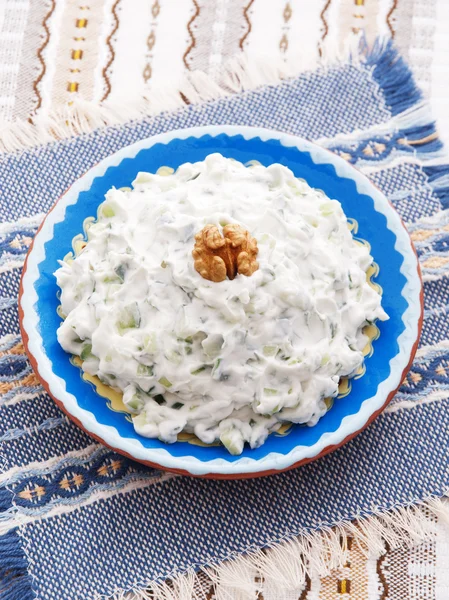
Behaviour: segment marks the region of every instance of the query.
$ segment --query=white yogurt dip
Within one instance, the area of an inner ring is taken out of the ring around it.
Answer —
[[[70,263],[62,261],[55,274],[61,290],[61,308],[66,317],[58,330],[58,340],[66,352],[81,356],[84,370],[123,393],[124,402],[133,415],[135,430],[142,435],[173,443],[181,431],[193,433],[206,444],[220,439],[232,454],[240,454],[246,441],[253,448],[261,445],[269,434],[285,422],[313,424],[327,411],[325,399],[337,395],[340,378],[354,373],[363,363],[362,350],[367,340],[362,331],[367,323],[388,318],[381,306],[381,296],[367,283],[366,272],[373,262],[367,247],[354,241],[340,203],[296,178],[290,170],[280,164],[247,166],[214,153],[201,162],[183,165],[170,175],[139,173],[131,191],[110,190],[98,213],[98,219],[89,227],[87,247]],[[217,283],[206,280],[195,270],[192,255],[196,235],[207,223],[221,227],[231,223],[241,224],[257,241],[259,269],[248,277],[241,275]]]

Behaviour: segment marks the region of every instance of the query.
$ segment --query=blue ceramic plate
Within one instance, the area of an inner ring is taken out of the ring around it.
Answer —
[[[280,471],[313,460],[339,446],[359,432],[383,409],[399,387],[413,359],[422,323],[422,288],[417,259],[410,238],[398,215],[381,192],[365,177],[339,157],[311,143],[293,136],[256,128],[224,126],[187,129],[156,136],[127,147],[101,162],[82,177],[61,197],[47,216],[35,238],[24,268],[19,304],[23,337],[32,364],[43,385],[63,410],[89,434],[120,452],[142,462],[177,472],[202,476],[225,478],[251,477]],[[314,427],[294,426],[287,436],[271,435],[262,447],[252,450],[246,446],[241,456],[232,456],[221,446],[203,447],[180,441],[172,445],[139,436],[125,415],[111,410],[104,399],[80,377],[80,371],[57,343],[56,332],[59,325],[57,287],[53,274],[59,260],[70,251],[72,239],[83,230],[83,219],[97,214],[97,208],[110,188],[129,186],[140,170],[154,172],[161,166],[179,167],[182,163],[200,161],[215,151],[244,163],[256,159],[262,164],[280,163],[290,168],[297,177],[303,178],[313,187],[322,189],[330,198],[340,201],[347,216],[358,221],[358,235],[371,244],[372,256],[381,269],[376,281],[383,287],[383,305],[391,319],[379,324],[380,336],[374,343],[374,352],[366,361],[366,374],[353,382],[350,394],[335,401],[333,407]]]

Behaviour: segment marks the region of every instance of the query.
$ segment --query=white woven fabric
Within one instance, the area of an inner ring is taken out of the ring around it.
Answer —
[[[363,34],[370,44],[378,36],[394,36],[402,52],[414,69],[418,82],[430,97],[444,139],[449,140],[449,114],[445,107],[449,98],[449,2],[445,0],[292,0],[122,0],[89,0],[79,3],[68,0],[1,0],[0,5],[0,121],[13,121],[48,111],[77,97],[97,103],[106,99],[118,104],[145,95],[149,88],[154,90],[166,85],[177,87],[185,72],[199,69],[218,79],[225,63],[245,51],[246,55],[287,60],[300,56],[305,65],[312,64],[323,53],[330,56],[341,53]]]

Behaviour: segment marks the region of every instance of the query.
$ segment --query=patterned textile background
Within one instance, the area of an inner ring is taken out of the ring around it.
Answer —
[[[446,313],[449,256],[447,246],[449,192],[443,150],[430,114],[405,64],[390,47],[378,50],[359,66],[347,64],[310,72],[275,86],[269,86],[122,126],[0,157],[1,267],[1,280],[0,437],[4,464],[0,482],[0,578],[11,599],[84,600],[99,594],[112,594],[115,588],[140,588],[145,582],[158,581],[194,565],[204,565],[281,538],[434,496],[442,496],[449,488],[447,441],[449,426],[448,344],[449,330]],[[371,427],[336,452],[303,468],[267,478],[243,482],[216,482],[169,476],[140,466],[99,446],[63,416],[40,387],[23,352],[17,322],[17,291],[23,259],[43,214],[74,179],[102,157],[131,142],[164,130],[208,123],[254,124],[275,128],[314,139],[356,165],[384,190],[407,224],[417,247],[425,281],[426,309],[423,334],[417,360],[395,400]],[[409,554],[399,551],[375,562],[375,552],[365,563],[354,545],[344,571],[328,581],[307,581],[301,591],[295,564],[283,583],[278,578],[282,565],[275,567],[277,589],[311,598],[345,594],[365,581],[374,600],[394,596],[395,590],[420,589],[427,587],[433,599],[447,570],[438,568],[444,557],[444,535],[436,531],[426,537],[426,546]],[[382,528],[387,541],[396,528],[411,528],[406,512]],[[273,577],[263,569],[263,585],[273,585]],[[260,576],[251,583],[250,591],[260,593]],[[235,575],[222,585],[235,586]],[[404,582],[404,572],[417,573]]]
[[[33,597],[55,600],[85,600],[113,588],[114,570],[108,562],[94,561],[88,541],[80,535],[79,527],[97,518],[99,542],[113,555],[115,542],[102,531],[114,522],[114,510],[100,508],[123,495],[139,505],[146,489],[170,482],[170,478],[144,470],[103,449],[78,432],[45,397],[26,360],[18,334],[16,307],[17,283],[26,250],[43,215],[61,189],[103,155],[150,133],[190,123],[236,121],[282,129],[320,141],[363,169],[384,190],[409,225],[420,254],[426,282],[426,328],[414,370],[384,419],[405,423],[407,410],[415,415],[407,427],[412,429],[433,412],[425,406],[435,403],[443,436],[447,434],[447,277],[449,261],[446,236],[449,227],[446,212],[448,187],[446,169],[437,165],[443,155],[425,109],[421,118],[414,116],[415,132],[399,114],[420,100],[418,96],[390,111],[388,96],[371,105],[375,92],[354,92],[355,106],[351,115],[339,116],[337,108],[329,123],[323,118],[327,100],[339,86],[331,74],[324,83],[324,75],[304,75],[298,82],[267,91],[266,102],[277,101],[283,116],[253,115],[257,93],[247,94],[242,100],[211,103],[209,110],[187,109],[171,121],[165,117],[126,128],[101,132],[78,142],[44,147],[21,156],[0,158],[0,364],[0,441],[5,461],[0,479],[0,537],[0,593],[8,600],[26,600]],[[0,0],[0,119],[4,122],[29,119],[77,98],[120,103],[177,81],[186,70],[202,69],[218,80],[222,64],[245,51],[249,56],[294,61],[296,56],[312,66],[320,57],[341,54],[363,33],[370,42],[379,34],[392,36],[413,68],[417,82],[430,97],[442,134],[449,140],[449,50],[448,46],[449,4],[446,0],[249,0],[97,0],[90,2],[63,0]],[[254,570],[249,598],[299,600],[447,600],[449,596],[449,527],[441,516],[427,513],[434,526],[425,543],[410,548],[388,549],[366,558],[350,537],[346,566],[327,578],[307,578],[305,585],[284,591]],[[98,570],[81,577],[79,567],[66,558],[73,550],[71,539],[64,539],[64,532],[70,531],[75,544],[85,543],[81,557]],[[314,93],[316,118],[300,128],[288,118],[288,110],[297,115],[308,108]],[[430,456],[421,462],[422,480],[434,478]],[[370,88],[368,78],[361,85],[355,70],[349,69],[345,81]],[[319,469],[322,477],[337,477],[330,460]],[[22,588],[13,596],[10,576],[21,580]],[[132,575],[137,567],[124,561],[119,568]],[[423,440],[417,439],[415,447],[428,454]],[[351,495],[353,482],[349,481],[343,495]],[[212,582],[204,578],[203,589],[209,591]],[[35,577],[31,596],[28,575]],[[92,146],[100,147],[98,156],[91,153]],[[55,157],[64,158],[58,170]],[[72,159],[80,150],[86,157]],[[409,145],[399,142],[406,134]],[[10,527],[20,521],[20,531]],[[350,134],[360,128],[363,135]]]
[[[299,56],[312,62],[320,56],[320,43],[328,55],[334,56],[364,32],[370,43],[377,36],[393,36],[402,53],[414,69],[418,83],[429,96],[443,137],[449,140],[449,115],[446,109],[449,98],[449,48],[448,44],[449,2],[444,0],[112,0],[1,0],[0,8],[0,120],[24,119],[81,95],[84,99],[99,102],[103,100],[117,101],[142,95],[147,88],[175,82],[185,70],[200,69],[217,78],[223,63],[243,51],[253,56],[265,55],[271,59],[294,60]]]

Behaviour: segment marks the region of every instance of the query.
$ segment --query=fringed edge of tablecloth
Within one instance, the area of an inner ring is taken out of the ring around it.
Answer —
[[[28,572],[28,562],[17,527],[15,527],[0,536],[0,597],[3,600],[32,600],[35,596],[32,586],[32,578]],[[0,513],[7,510],[11,505],[13,494],[5,488],[0,491]]]
[[[119,103],[110,102],[98,103],[77,98],[70,102],[55,107],[47,112],[42,112],[25,120],[0,123],[0,153],[10,153],[91,132],[102,127],[113,126],[183,108],[187,105],[216,100],[234,93],[250,90],[266,85],[274,84],[312,70],[350,62],[355,65],[365,63],[373,67],[373,77],[377,80],[382,79],[386,100],[394,115],[417,102],[418,91],[408,68],[389,41],[378,42],[370,50],[363,41],[356,39],[340,53],[327,47],[323,48],[319,59],[311,58],[305,54],[286,60],[280,58],[272,61],[251,59],[243,53],[230,60],[224,67],[220,80],[216,81],[203,72],[197,71],[186,74],[180,84],[176,86],[151,89],[140,97],[124,99]],[[397,85],[407,88],[407,101],[400,97],[397,92]]]
[[[332,527],[325,527],[317,531],[306,533],[287,541],[282,541],[262,550],[250,551],[245,555],[230,557],[223,562],[203,567],[196,571],[192,568],[184,573],[160,582],[149,582],[136,584],[135,589],[130,591],[118,590],[110,595],[95,596],[95,600],[203,600],[212,597],[218,599],[257,598],[262,586],[279,590],[279,594],[293,592],[300,594],[307,580],[326,577],[332,570],[344,567],[348,560],[350,546],[355,544],[366,557],[381,557],[386,551],[405,546],[414,546],[431,538],[436,532],[435,517],[449,523],[449,500],[446,505],[438,498],[417,505],[403,507]]]
[[[136,582],[132,590],[116,590],[106,595],[96,596],[94,600],[203,600],[213,592],[215,598],[257,598],[262,581],[265,586],[274,585],[281,593],[301,590],[307,579],[321,578],[330,574],[332,570],[344,567],[348,559],[351,540],[365,556],[379,557],[385,553],[387,546],[391,550],[404,546],[413,546],[430,539],[436,530],[435,517],[444,521],[449,525],[449,500],[446,505],[440,498],[434,498],[422,503],[398,508],[385,512],[374,511],[371,516],[331,527],[326,526],[317,531],[306,532],[291,539],[276,542],[263,549],[249,550],[246,554],[210,559],[209,565],[193,566],[181,574],[170,576],[162,581]],[[5,600],[31,600],[35,597],[31,577],[28,573],[28,562],[18,527],[0,537],[0,597]]]

